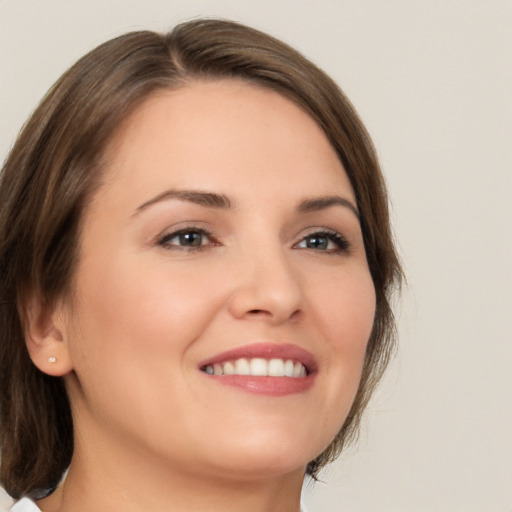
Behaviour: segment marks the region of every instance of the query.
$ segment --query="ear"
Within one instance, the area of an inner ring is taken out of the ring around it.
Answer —
[[[53,376],[63,376],[72,371],[73,367],[69,351],[65,315],[61,304],[54,307],[45,306],[39,297],[33,296],[26,303],[24,332],[26,344],[30,357],[36,367],[44,373]]]

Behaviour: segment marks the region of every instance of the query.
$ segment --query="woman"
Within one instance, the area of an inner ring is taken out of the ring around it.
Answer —
[[[180,25],[164,36],[150,32],[131,33],[103,44],[75,64],[54,86],[27,123],[3,168],[0,185],[1,393],[1,484],[18,502],[14,511],[167,510],[299,511],[303,474],[314,476],[355,436],[362,412],[388,360],[394,335],[389,295],[402,276],[390,233],[385,188],[372,145],[354,110],[333,81],[290,47],[253,29],[227,21],[199,20]]]

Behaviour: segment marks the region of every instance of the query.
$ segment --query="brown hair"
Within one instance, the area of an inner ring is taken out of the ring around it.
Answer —
[[[236,77],[274,90],[301,106],[322,127],[342,161],[355,192],[369,267],[376,291],[377,303],[373,331],[368,345],[361,383],[353,406],[341,430],[328,448],[308,465],[308,474],[316,476],[320,468],[337,457],[346,443],[356,435],[362,412],[390,357],[394,338],[394,323],[389,301],[395,285],[399,284],[402,275],[391,236],[386,191],[373,146],[353,107],[332,80],[305,58],[287,45],[261,32],[233,22],[214,20],[196,20],[178,26],[166,35],[145,31],[129,33],[104,43],[79,60],[51,89],[24,127],[3,168],[0,179],[0,443],[2,450],[0,479],[7,492],[16,498],[55,486],[70,462],[73,449],[73,427],[69,403],[62,379],[45,375],[32,364],[25,345],[24,330],[24,313],[27,294],[36,294],[46,306],[69,293],[76,261],[82,211],[101,181],[101,159],[107,145],[122,122],[140,103],[156,90],[181,87],[191,80]]]

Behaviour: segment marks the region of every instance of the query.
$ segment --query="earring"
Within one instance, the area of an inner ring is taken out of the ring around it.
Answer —
[[[56,362],[57,360],[57,358],[53,356],[52,356],[48,358],[48,362],[52,364]]]

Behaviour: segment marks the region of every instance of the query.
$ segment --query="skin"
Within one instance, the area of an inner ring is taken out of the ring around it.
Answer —
[[[73,410],[76,438],[74,457],[65,483],[50,497],[39,502],[44,511],[138,510],[298,512],[301,485],[306,464],[326,448],[344,422],[356,392],[375,311],[375,294],[366,259],[353,190],[339,160],[319,126],[297,106],[277,93],[237,81],[197,82],[178,90],[160,92],[144,102],[119,130],[106,155],[105,180],[84,214],[79,261],[74,282],[73,300],[64,300],[50,313],[33,308],[28,347],[35,364],[51,375],[64,375]],[[199,362],[224,351],[259,342],[294,344],[312,353],[318,366],[313,386],[305,392],[273,397],[219,384],[199,369]],[[182,197],[160,196],[169,191],[191,190],[218,194],[229,199],[232,208],[206,206]],[[176,230],[201,228],[212,235],[199,235],[200,247],[181,246]],[[302,211],[297,208],[304,200],[327,196],[343,198],[330,206]],[[329,232],[339,233],[345,240],[341,245]],[[56,363],[47,363],[49,355],[57,356]]]

